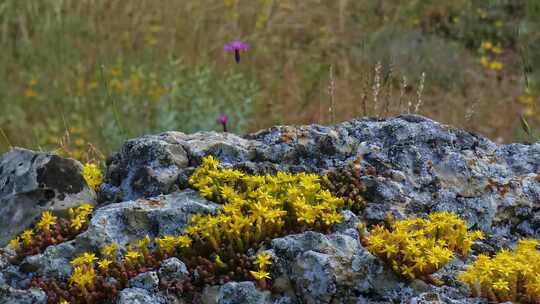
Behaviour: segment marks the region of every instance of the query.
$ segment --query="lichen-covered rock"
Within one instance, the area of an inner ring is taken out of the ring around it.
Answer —
[[[264,292],[257,288],[253,282],[230,282],[220,287],[217,299],[217,304],[263,304],[267,303],[268,292]]]
[[[54,154],[37,152],[19,148],[15,148],[0,157],[0,224],[0,247],[6,246],[7,242],[32,224],[45,209],[61,214],[67,214],[67,209],[85,203],[95,204],[95,193],[87,185],[82,175],[82,165],[76,160],[63,158]]]
[[[299,296],[302,303],[331,303],[334,299],[355,298],[357,293],[378,293],[382,296],[393,289],[398,289],[397,278],[386,272],[379,260],[364,249],[358,241],[358,236],[354,237],[347,234],[335,233],[328,236],[320,233],[310,232],[301,233],[272,240],[272,249],[278,259],[276,270],[276,280],[282,286],[274,286],[278,291]],[[294,288],[293,293],[280,287],[287,286]],[[283,284],[283,278],[289,279],[291,284]]]
[[[24,290],[18,289],[13,288],[8,285],[2,284],[0,282],[0,304],[47,304],[47,297],[45,293],[41,289],[37,289],[33,288]]]
[[[181,281],[184,279],[186,279],[189,274],[186,265],[177,258],[173,257],[163,261],[159,269],[158,273],[160,281],[167,283],[168,282],[177,281]]]
[[[148,290],[140,288],[126,288],[121,291],[118,298],[117,303],[118,304],[166,304],[164,297],[163,297],[158,294],[150,292]]]
[[[331,126],[310,125],[304,126],[277,126],[241,137],[227,133],[203,132],[189,135],[177,132],[169,132],[137,138],[127,142],[120,152],[110,157],[104,194],[108,193],[117,200],[165,193],[188,186],[187,178],[205,155],[212,154],[225,165],[239,168],[249,173],[274,173],[279,170],[294,172],[304,171],[322,173],[335,168],[341,168],[358,159],[361,167],[374,168],[372,172],[361,177],[367,207],[361,218],[371,224],[381,222],[389,211],[399,218],[441,210],[454,211],[466,219],[470,227],[478,227],[495,236],[504,236],[496,247],[500,247],[518,236],[540,238],[540,216],[537,207],[540,203],[540,184],[537,177],[540,169],[540,142],[530,145],[517,144],[497,145],[481,136],[443,125],[418,115],[403,115],[383,120],[372,119],[352,120]],[[516,231],[511,240],[507,240],[510,231]]]
[[[226,167],[234,167],[251,174],[270,174],[278,171],[323,173],[347,167],[353,162],[366,169],[357,180],[362,186],[362,209],[342,211],[343,221],[326,234],[308,232],[276,238],[265,248],[252,248],[247,254],[252,255],[259,249],[267,250],[272,256],[270,288],[272,293],[260,290],[255,282],[231,282],[221,286],[206,286],[202,294],[202,303],[326,304],[395,303],[485,303],[480,299],[469,298],[468,288],[457,281],[455,276],[479,253],[493,254],[503,246],[511,246],[519,237],[540,238],[540,142],[529,145],[519,144],[497,145],[480,136],[446,126],[417,115],[405,115],[382,120],[374,119],[351,120],[332,126],[278,126],[244,136],[227,133],[203,132],[189,135],[178,132],[169,132],[132,139],[107,161],[106,182],[100,189],[100,197],[105,204],[95,210],[88,229],[73,240],[48,248],[42,254],[27,258],[19,265],[9,265],[0,257],[0,290],[28,294],[17,289],[26,288],[33,275],[66,277],[71,270],[69,260],[85,251],[96,251],[115,240],[125,251],[125,245],[148,235],[152,237],[181,233],[193,214],[216,213],[221,206],[203,199],[194,191],[190,190],[187,180],[204,156],[211,154]],[[390,211],[396,218],[421,215],[440,210],[453,211],[465,219],[470,227],[482,229],[486,234],[486,239],[473,244],[473,252],[465,262],[456,259],[434,274],[433,278],[441,280],[446,286],[436,287],[420,280],[406,281],[398,277],[360,244],[356,226],[361,221],[370,225],[382,223]],[[156,274],[164,282],[184,279],[188,275],[186,266],[175,257],[163,262],[160,267],[132,280],[131,287],[120,292],[119,303],[183,303],[184,299],[165,297],[155,290]],[[10,176],[26,176],[14,172],[6,175],[5,167],[0,166],[0,186]],[[22,197],[31,191],[16,189]],[[0,189],[2,204],[5,190]],[[39,171],[36,164],[30,172]],[[8,154],[1,159],[14,158]]]
[[[17,276],[13,277],[12,284],[25,284],[30,276],[35,275],[67,279],[73,269],[68,261],[85,252],[97,252],[105,246],[116,241],[124,251],[127,244],[142,239],[147,235],[153,237],[161,237],[168,234],[175,235],[180,234],[187,225],[191,216],[198,213],[202,214],[215,213],[220,206],[201,198],[195,191],[185,191],[148,199],[142,199],[104,206],[96,210],[87,230],[79,235],[73,240],[65,242],[55,246],[50,246],[41,254],[26,257],[17,268]],[[4,272],[0,267],[0,273]]]
[[[194,166],[200,162],[202,157],[210,153],[217,155],[221,154],[230,161],[240,161],[246,159],[252,151],[249,142],[235,135],[228,133],[205,132],[189,135],[179,132],[167,132],[156,136],[150,135],[128,141],[123,147],[121,152],[114,155],[108,160],[108,168],[106,174],[106,179],[111,186],[109,192],[120,191],[124,200],[153,196],[163,193],[169,193],[178,189],[180,179],[186,180],[187,176],[183,169]]]
[[[159,279],[157,273],[154,271],[149,271],[140,274],[133,278],[129,281],[129,286],[132,287],[141,288],[146,290],[150,292],[154,292],[158,290],[159,284]]]

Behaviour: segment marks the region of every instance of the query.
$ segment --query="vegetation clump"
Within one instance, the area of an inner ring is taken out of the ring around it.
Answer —
[[[362,193],[366,190],[365,186],[361,180],[361,177],[367,174],[360,166],[359,162],[354,162],[343,168],[331,170],[324,175],[322,179],[323,184],[323,188],[328,189],[334,196],[341,197],[344,201],[345,206],[353,212],[358,213],[362,211],[366,206],[366,202],[362,195]]]
[[[93,209],[91,204],[85,203],[76,208],[71,208],[68,210],[69,214],[69,219],[59,218],[48,211],[43,212],[40,219],[33,229],[26,229],[22,234],[11,240],[9,244],[16,254],[15,260],[20,260],[26,256],[37,254],[41,252],[48,246],[57,244],[72,239],[78,234],[86,229]]]
[[[488,256],[483,254],[478,256],[474,263],[468,266],[467,270],[458,276],[459,280],[469,285],[474,296],[487,298],[490,301],[495,302],[530,303],[540,303],[540,252],[538,249],[540,242],[537,240],[520,240],[515,251],[513,252],[507,249],[502,250],[493,257]]]
[[[222,210],[215,214],[193,216],[183,234],[175,236],[169,235],[153,239],[146,237],[129,246],[123,255],[118,254],[119,245],[113,243],[103,249],[99,258],[93,253],[87,252],[71,261],[73,269],[69,282],[59,282],[55,280],[34,279],[33,285],[45,290],[51,303],[62,301],[73,303],[101,303],[115,299],[118,291],[128,286],[129,279],[141,273],[158,268],[161,262],[170,257],[179,257],[186,265],[190,274],[183,280],[175,282],[160,282],[160,287],[179,294],[192,303],[198,303],[200,291],[207,285],[223,284],[229,281],[255,279],[262,288],[267,288],[270,278],[271,255],[262,253],[253,258],[249,257],[248,250],[262,247],[273,238],[307,230],[328,231],[332,225],[341,222],[342,216],[338,211],[343,205],[343,200],[335,197],[327,190],[322,189],[318,175],[301,173],[291,174],[280,172],[276,175],[252,176],[233,169],[224,169],[214,157],[208,156],[190,178],[190,184],[199,191],[201,195],[223,205]]]
[[[359,227],[362,244],[372,253],[381,259],[399,275],[407,279],[413,279],[417,278],[431,281],[430,275],[438,270],[454,258],[456,254],[464,258],[468,255],[475,240],[483,238],[483,233],[479,231],[467,231],[466,223],[455,214],[447,212],[436,212],[430,214],[428,219],[418,217],[395,221],[390,224],[390,229],[380,225],[375,226],[366,237],[363,231],[363,226]]]
[[[97,191],[102,183],[103,181],[102,173],[99,167],[95,164],[90,162],[91,163],[86,163],[83,168],[83,176],[85,180],[89,187],[95,191]]]

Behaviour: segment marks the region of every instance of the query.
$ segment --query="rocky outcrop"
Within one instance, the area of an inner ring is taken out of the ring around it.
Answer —
[[[68,159],[49,153],[39,153],[24,149],[16,148],[5,154],[0,159],[0,222],[2,226],[0,230],[0,246],[5,246],[7,242],[32,224],[43,211],[50,210],[56,213],[65,214],[68,208],[75,207],[85,202],[93,204],[96,199],[94,191],[88,187],[82,175],[82,164],[72,159]]]
[[[497,145],[482,136],[446,126],[417,115],[404,115],[385,120],[366,119],[349,121],[333,126],[278,126],[241,137],[227,133],[203,132],[189,135],[178,132],[169,132],[137,138],[126,142],[121,151],[113,155],[108,161],[106,184],[103,188],[103,197],[120,200],[151,196],[171,192],[187,187],[187,178],[205,155],[213,155],[226,165],[238,168],[250,173],[273,173],[279,170],[294,172],[304,171],[322,173],[333,168],[342,167],[360,158],[362,167],[374,169],[360,179],[366,188],[364,195],[369,204],[363,218],[370,223],[381,221],[389,210],[398,218],[413,214],[419,215],[438,210],[455,211],[471,225],[499,235],[507,235],[510,230],[517,231],[519,235],[540,237],[540,214],[536,216],[540,201],[537,174],[540,168],[540,143],[529,145],[519,144]]]
[[[230,282],[221,286],[207,286],[202,297],[204,303],[290,303],[325,304],[348,303],[486,303],[481,299],[470,298],[467,288],[454,279],[466,264],[458,258],[433,276],[444,282],[446,286],[434,286],[418,280],[407,282],[399,278],[361,245],[355,226],[361,221],[370,225],[381,223],[389,211],[397,218],[444,210],[457,212],[473,228],[482,229],[489,237],[473,246],[473,257],[480,253],[492,253],[522,237],[540,238],[540,142],[530,145],[519,144],[497,145],[481,136],[440,124],[420,116],[406,115],[384,120],[368,119],[348,121],[334,126],[279,126],[244,136],[225,133],[205,132],[193,134],[174,132],[145,136],[127,141],[119,152],[111,156],[107,162],[106,183],[99,188],[103,205],[95,210],[88,230],[71,241],[47,248],[43,254],[28,257],[17,266],[0,261],[0,291],[12,297],[23,291],[33,275],[65,277],[70,273],[69,259],[85,251],[96,250],[113,241],[118,242],[124,251],[124,245],[148,235],[152,237],[181,233],[192,215],[218,212],[220,205],[205,200],[189,187],[187,180],[204,156],[212,154],[225,166],[238,168],[249,173],[274,173],[278,171],[323,173],[347,166],[355,161],[365,171],[360,180],[364,188],[365,209],[355,214],[348,210],[342,212],[344,221],[325,234],[310,231],[274,239],[266,247],[253,250],[265,250],[273,256],[271,292],[263,291],[254,282]],[[163,262],[160,268],[148,271],[131,280],[129,288],[120,292],[118,303],[187,303],[181,298],[175,298],[156,290],[157,283],[181,280],[189,275],[183,262],[173,257]]]

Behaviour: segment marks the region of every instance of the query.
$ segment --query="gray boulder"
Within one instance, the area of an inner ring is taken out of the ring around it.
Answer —
[[[31,225],[40,215],[44,210],[50,210],[56,213],[65,214],[68,208],[75,207],[83,203],[95,204],[96,196],[93,190],[88,187],[82,175],[82,165],[76,160],[63,158],[55,154],[36,152],[19,148],[15,148],[0,157],[0,224],[0,247],[4,246],[13,238]]]
[[[249,281],[250,282],[230,282],[223,285],[219,290],[217,301],[218,304],[266,304],[269,294],[268,292],[264,292],[257,288],[254,283]]]
[[[16,289],[4,284],[0,284],[0,304],[47,304],[47,297],[45,293],[40,289],[33,288],[24,290]]]
[[[177,258],[173,257],[163,261],[160,268],[158,272],[159,278],[162,282],[181,281],[187,278],[189,274],[186,265]]]
[[[119,294],[118,299],[116,303],[119,304],[163,304],[167,303],[163,297],[158,294],[153,293],[141,288],[127,288],[122,290]]]
[[[19,266],[13,266],[4,270],[0,269],[0,273],[7,271],[15,267],[16,271],[11,270],[9,274],[11,285],[27,283],[29,277],[35,275],[65,279],[69,277],[72,270],[69,260],[85,252],[97,252],[105,246],[116,241],[124,251],[126,245],[143,238],[147,235],[151,237],[160,237],[168,234],[175,235],[181,234],[193,214],[201,213],[202,214],[215,213],[220,206],[203,199],[195,191],[185,191],[148,199],[142,199],[104,206],[95,211],[87,230],[79,235],[73,240],[56,245],[47,247],[43,253],[25,258]]]
[[[129,286],[132,287],[141,288],[146,290],[150,292],[156,292],[159,286],[159,279],[157,273],[154,271],[149,271],[140,274],[136,276],[129,281]]]
[[[278,171],[323,173],[329,170],[345,167],[358,158],[362,168],[372,168],[374,172],[364,174],[361,179],[366,189],[363,194],[368,205],[360,219],[372,224],[382,221],[386,213],[391,212],[398,218],[414,215],[422,215],[439,210],[454,211],[467,220],[470,227],[480,228],[497,237],[496,248],[516,240],[516,236],[540,238],[540,216],[537,207],[540,203],[540,184],[536,177],[540,167],[540,142],[530,145],[518,144],[498,145],[481,136],[441,124],[418,115],[402,115],[393,118],[352,120],[331,126],[312,125],[300,126],[278,126],[243,136],[226,133],[204,132],[193,134],[170,132],[133,139],[125,143],[122,149],[108,160],[104,197],[120,200],[171,192],[189,186],[187,180],[192,171],[199,165],[202,157],[210,154],[218,158],[224,165],[241,169],[249,173],[274,173]],[[509,236],[511,231],[516,231],[518,235]]]
[[[273,240],[271,245],[274,253],[278,260],[274,267],[275,282],[280,284],[272,288],[285,294],[300,296],[300,303],[330,303],[336,299],[356,299],[358,293],[366,293],[378,294],[382,297],[391,291],[399,289],[397,278],[390,273],[386,272],[379,260],[362,247],[358,240],[358,236],[354,237],[347,234],[337,233],[329,235],[313,232],[307,232],[300,234],[287,236]],[[292,292],[286,288],[293,288]]]

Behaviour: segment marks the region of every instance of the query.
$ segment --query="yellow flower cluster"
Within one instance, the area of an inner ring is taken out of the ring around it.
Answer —
[[[256,271],[250,271],[250,273],[259,283],[262,289],[266,289],[266,279],[271,279],[270,274],[268,271],[268,266],[272,265],[272,258],[270,254],[265,252],[264,253],[258,254],[256,258],[255,263],[257,266],[258,270]]]
[[[68,212],[70,220],[70,229],[71,227],[76,234],[87,224],[91,214],[93,210],[93,206],[89,203],[85,203],[74,209],[73,208],[69,208]]]
[[[22,248],[23,249],[28,248],[35,243],[35,237],[41,233],[47,236],[51,236],[51,228],[57,224],[58,218],[48,211],[42,212],[42,214],[40,219],[36,225],[36,229],[27,229],[19,236],[13,239],[9,243],[10,247],[17,252]],[[68,234],[67,231],[55,231],[58,233],[64,238],[69,234],[77,234],[86,226],[93,210],[93,206],[87,202],[74,209],[73,207],[68,210],[69,216],[69,226],[71,229]],[[51,243],[48,245],[57,243],[59,241],[51,239]],[[58,235],[56,235],[57,239]]]
[[[480,62],[483,67],[490,70],[497,71],[501,71],[503,67],[503,63],[496,59],[503,51],[500,45],[495,45],[490,41],[484,41],[481,46],[479,50],[480,56],[481,54]]]
[[[485,255],[479,255],[473,264],[469,266],[467,270],[458,276],[459,280],[469,285],[474,295],[484,297],[494,302],[505,302],[510,301],[514,303],[540,303],[540,252],[537,248],[540,242],[536,240],[522,240],[518,242],[517,249],[513,252],[506,249],[501,250],[497,255],[491,258]]]
[[[42,213],[40,221],[36,224],[37,228],[45,233],[50,233],[50,227],[56,224],[57,218],[56,216],[53,216],[51,212],[47,211],[46,211]]]
[[[37,83],[38,83],[36,78],[32,77],[29,81],[27,87],[24,91],[24,96],[27,98],[35,98],[39,96],[38,92],[36,91],[36,87]]]
[[[94,283],[96,275],[94,263],[97,259],[93,253],[84,253],[78,257],[74,259],[69,263],[74,267],[71,276],[69,280],[71,284],[77,287],[81,292],[86,293],[94,289]]]
[[[343,200],[335,197],[328,191],[321,189],[319,176],[305,173],[291,174],[279,172],[274,176],[247,175],[237,170],[224,168],[211,156],[204,158],[201,166],[194,172],[189,181],[194,188],[198,189],[201,195],[208,199],[224,204],[222,212],[216,215],[193,215],[190,225],[185,232],[196,242],[211,244],[212,248],[217,251],[223,242],[232,247],[235,252],[245,252],[249,245],[256,244],[268,237],[278,235],[288,228],[307,228],[324,229],[342,221],[342,217],[338,210],[343,204]]]
[[[100,169],[96,164],[92,163],[87,163],[84,165],[83,172],[83,176],[85,180],[89,187],[93,189],[95,191],[97,191],[103,180],[102,175],[102,173]]]
[[[363,238],[362,243],[366,245],[369,251],[380,258],[398,274],[410,279],[417,278],[425,278],[439,269],[451,260],[456,252],[462,256],[467,256],[474,241],[483,238],[483,233],[479,231],[467,232],[466,223],[455,214],[446,212],[437,212],[429,215],[429,219],[413,218],[392,222],[390,231],[382,226],[375,226],[367,237]]]
[[[157,247],[159,253],[169,255],[169,256],[173,254],[177,248],[190,248],[192,241],[188,236],[184,235],[176,236],[166,235],[161,238],[156,238],[155,240]]]

